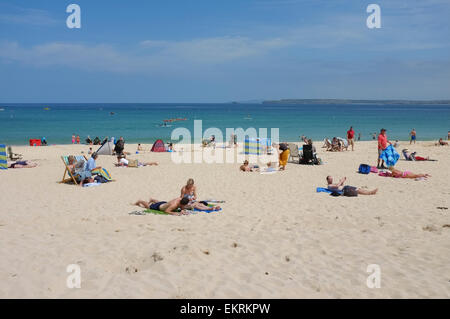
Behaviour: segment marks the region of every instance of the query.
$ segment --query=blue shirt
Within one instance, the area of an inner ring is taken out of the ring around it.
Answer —
[[[91,171],[95,168],[97,167],[96,163],[94,159],[94,158],[91,157],[87,162],[86,166],[86,170]]]

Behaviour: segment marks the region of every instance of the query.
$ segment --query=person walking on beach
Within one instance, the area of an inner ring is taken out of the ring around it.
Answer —
[[[78,134],[76,138],[76,143],[79,144],[80,144],[80,137]]]
[[[361,133],[358,133],[358,141],[360,141],[361,137]]]
[[[351,144],[352,150],[353,152],[354,148],[354,137],[355,133],[352,127],[352,125],[349,130],[347,132],[347,139],[350,146]]]
[[[387,144],[392,144],[387,138],[386,133],[386,129],[382,128],[378,137],[378,155],[377,168],[382,169],[386,169],[386,167],[384,165],[384,159],[383,161],[380,157],[383,152],[387,147]],[[380,160],[381,162],[381,167],[380,164]]]
[[[410,143],[411,145],[413,141],[415,145],[416,139],[416,132],[414,128],[413,128],[411,132],[410,133]]]
[[[72,138],[72,144],[75,144],[75,136],[73,133]]]

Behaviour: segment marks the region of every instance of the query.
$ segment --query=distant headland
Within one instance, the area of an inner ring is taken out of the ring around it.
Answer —
[[[410,105],[421,105],[426,104],[441,105],[445,105],[450,104],[450,100],[364,100],[342,99],[282,99],[278,100],[265,100],[260,103],[265,104],[376,104],[378,105],[383,104]]]

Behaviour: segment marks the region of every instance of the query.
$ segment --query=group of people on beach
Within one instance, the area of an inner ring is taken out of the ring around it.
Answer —
[[[152,198],[151,197],[148,201],[140,200],[134,203],[134,205],[147,209],[159,211],[172,215],[184,215],[189,214],[189,210],[195,209],[205,211],[217,211],[221,209],[221,207],[217,205],[215,206],[209,206],[206,201],[198,201],[197,189],[192,178],[189,178],[186,184],[181,189],[181,195],[169,201],[163,201]]]
[[[95,175],[94,171],[103,169],[101,166],[97,166],[96,161],[98,155],[95,151],[87,161],[81,160],[77,160],[75,156],[71,155],[68,158],[68,168],[71,172],[72,176],[76,176],[77,181],[82,188],[86,184],[95,182],[94,174]]]

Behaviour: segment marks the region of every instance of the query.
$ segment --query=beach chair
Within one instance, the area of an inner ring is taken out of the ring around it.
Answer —
[[[13,153],[11,146],[9,146],[7,147],[8,153],[8,158],[12,161],[14,161],[19,160],[23,158],[23,155],[21,154]]]
[[[300,159],[299,149],[297,145],[293,143],[289,143],[288,145],[289,151],[290,149],[290,153],[289,160],[290,158],[293,162],[294,160],[294,158],[298,158],[299,161]]]
[[[303,145],[302,157],[300,158],[299,163],[302,164],[310,164],[314,165],[314,164],[316,161],[316,154],[314,154],[312,147],[312,145],[305,144],[307,145]]]
[[[59,183],[64,183],[73,182],[77,185],[79,184],[77,181],[76,176],[77,178],[77,174],[72,174],[68,166],[69,165],[68,158],[70,156],[61,156],[61,158],[65,166],[65,169],[62,181]],[[82,160],[86,162],[87,162],[87,160],[86,156],[82,155],[80,156],[75,156],[75,159],[78,161]],[[68,174],[68,178],[66,178],[66,174]]]

